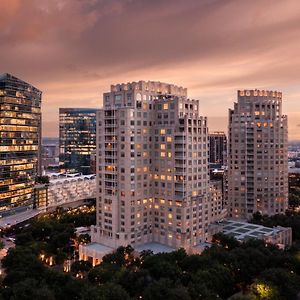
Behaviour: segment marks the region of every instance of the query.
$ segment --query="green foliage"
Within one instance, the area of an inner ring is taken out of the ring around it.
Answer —
[[[91,238],[89,234],[80,234],[77,238],[77,242],[80,244],[87,244],[91,242]]]
[[[287,227],[291,227],[292,229],[292,233],[293,239],[294,241],[299,240],[300,240],[300,212],[291,211],[287,211],[286,214],[279,214],[272,216],[262,215],[259,213],[255,213],[251,221],[253,223],[262,225],[268,227],[280,226]]]
[[[213,242],[220,245],[225,248],[230,250],[235,248],[239,246],[241,244],[233,237],[229,236],[222,233],[218,233],[213,236]]]
[[[170,280],[165,278],[163,279],[158,280],[160,281],[155,281],[155,282],[145,289],[144,297],[142,297],[146,300],[150,300],[154,299],[159,300],[190,300],[191,298],[190,296],[187,288],[179,284],[175,284]]]
[[[300,195],[294,194],[290,194],[289,197],[288,204],[289,202],[289,207],[293,210],[298,207],[300,206]]]
[[[88,261],[79,260],[81,261],[75,261],[71,266],[71,272],[75,275],[80,273],[83,274],[88,272],[93,268],[92,263],[91,263]]]
[[[73,214],[60,209],[49,216],[35,219],[31,224],[16,236],[16,248],[10,250],[2,262],[6,275],[0,287],[0,299],[44,299],[72,300],[149,299],[187,299],[204,300],[229,299],[258,300],[256,299],[287,300],[295,299],[300,289],[300,240],[296,240],[292,248],[288,250],[281,250],[272,245],[267,245],[261,240],[249,240],[241,244],[233,238],[219,234],[214,237],[215,245],[200,254],[188,255],[183,248],[170,253],[154,254],[150,251],[144,251],[138,256],[131,246],[120,247],[114,252],[104,256],[101,264],[95,267],[85,261],[77,261],[72,264],[70,273],[64,273],[60,270],[47,266],[40,260],[41,254],[54,257],[57,263],[61,263],[73,254],[75,237],[74,230],[74,220],[81,217],[78,211],[74,211],[74,218],[65,215]],[[292,224],[293,229],[297,228],[297,213],[288,211],[287,216],[275,216],[271,218],[256,214],[252,220],[274,226],[279,221],[281,225]],[[76,239],[84,243],[86,236],[82,236]],[[90,213],[88,209],[82,214]],[[77,278],[78,273],[82,278]]]
[[[122,268],[119,265],[111,263],[107,263],[103,262],[101,265],[97,266],[90,271],[88,275],[88,278],[91,283],[100,285],[109,282],[111,282],[117,279],[121,273]]]

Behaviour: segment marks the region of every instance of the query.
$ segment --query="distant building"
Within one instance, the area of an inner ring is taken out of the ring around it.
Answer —
[[[275,91],[251,90],[238,91],[238,101],[234,104],[234,108],[229,110],[229,146],[228,169],[228,204],[229,216],[239,219],[242,218],[246,219],[251,217],[253,213],[258,211],[263,214],[272,215],[280,213],[284,213],[288,206],[288,137],[287,116],[282,114],[282,93]]]
[[[210,206],[211,222],[213,222],[218,221],[227,217],[227,211],[224,206],[223,203],[223,181],[221,180],[216,180],[212,181],[211,179],[210,184],[209,192],[210,196]]]
[[[90,160],[92,151],[96,150],[96,109],[88,108],[59,108],[59,153],[60,151],[59,159],[61,170],[67,173],[74,173],[78,172],[84,174],[91,174],[91,165]]]
[[[290,189],[293,188],[299,190],[300,193],[300,173],[289,173],[289,180],[288,178],[289,183],[289,187]]]
[[[220,167],[226,165],[227,163],[227,140],[226,136],[224,132],[212,132],[210,133],[209,134],[209,163]]]
[[[43,171],[48,171],[46,170],[58,168],[59,164],[59,139],[57,138],[43,138],[42,141],[42,163]]]
[[[35,200],[36,208],[41,209],[48,210],[52,210],[58,207],[75,207],[88,202],[96,197],[96,178],[94,174],[88,175],[83,175],[77,174],[72,176],[64,175],[51,176],[48,184],[37,184],[35,188]]]
[[[42,92],[31,85],[9,74],[0,75],[0,217],[4,216],[33,207],[34,197],[33,189],[36,176],[41,173],[41,100]]]
[[[94,150],[91,152],[90,159],[90,170],[91,174],[96,174],[96,162],[97,158],[96,154],[96,150]]]

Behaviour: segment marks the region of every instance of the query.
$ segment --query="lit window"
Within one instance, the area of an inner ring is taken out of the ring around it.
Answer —
[[[163,105],[163,109],[166,110],[168,110],[169,106],[168,103],[164,103]]]

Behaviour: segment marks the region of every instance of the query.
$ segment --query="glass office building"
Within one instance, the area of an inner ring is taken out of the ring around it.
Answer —
[[[60,153],[59,157],[61,170],[67,173],[74,173],[91,174],[91,154],[96,148],[96,109],[90,108],[59,108],[59,145]]]
[[[41,94],[43,93],[31,85],[9,74],[4,74],[0,76],[0,217],[7,215],[32,207],[34,199],[33,190],[36,176],[40,173],[41,116]]]

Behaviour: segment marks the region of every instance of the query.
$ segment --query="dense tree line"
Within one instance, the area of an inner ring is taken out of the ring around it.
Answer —
[[[90,263],[80,261],[73,264],[70,273],[65,273],[45,265],[39,260],[40,251],[34,242],[23,244],[17,235],[17,247],[11,250],[2,263],[6,271],[6,276],[3,280],[1,290],[2,299],[91,299],[101,300],[110,299],[165,299],[226,299],[237,293],[236,299],[295,299],[300,288],[300,271],[299,248],[283,251],[272,245],[265,245],[264,242],[251,240],[241,244],[233,238],[218,234],[215,238],[215,244],[200,255],[189,255],[182,249],[169,253],[153,254],[149,251],[143,252],[138,257],[132,247],[120,247],[113,253],[106,255],[101,264],[93,268]],[[35,231],[40,240],[45,240],[50,233],[47,228],[46,232],[41,230]],[[239,292],[246,294],[238,296]]]
[[[287,210],[286,214],[279,214],[272,216],[262,215],[259,213],[255,213],[251,221],[253,223],[262,225],[268,227],[280,226],[287,227],[291,227],[292,229],[293,242],[300,242],[300,212],[296,212],[291,210]]]
[[[95,212],[92,207],[85,210],[79,209],[65,211],[60,209],[50,214],[34,219],[28,227],[22,229],[16,236],[16,248],[10,250],[7,256],[3,259],[2,264],[6,274],[0,285],[0,299],[41,299],[46,300],[59,299],[77,299],[81,300],[90,299],[100,300],[129,299],[153,299],[157,300],[180,299],[251,299],[290,300],[295,299],[300,290],[300,272],[299,213],[291,211],[284,215],[268,217],[255,214],[252,221],[267,226],[279,225],[292,227],[295,238],[293,248],[286,250],[280,250],[272,245],[265,245],[264,241],[252,240],[242,243],[231,237],[220,234],[214,235],[214,245],[200,254],[189,255],[182,249],[169,253],[154,254],[150,251],[145,251],[138,255],[131,246],[119,248],[114,252],[105,256],[100,265],[93,267],[90,262],[80,261],[75,261],[72,265],[69,273],[63,273],[62,266],[65,260],[72,258],[76,249],[76,244],[89,242],[88,235],[75,236],[75,227],[90,225],[94,222]],[[53,260],[52,268],[45,263],[50,256]]]

